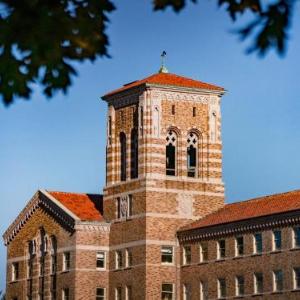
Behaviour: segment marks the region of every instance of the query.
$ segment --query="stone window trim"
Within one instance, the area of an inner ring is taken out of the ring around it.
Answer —
[[[183,254],[182,261],[183,266],[190,265],[191,263],[191,246],[184,246],[183,249],[182,256]]]
[[[105,300],[106,298],[106,288],[102,287],[97,287],[96,290],[96,300]]]
[[[293,290],[300,290],[300,267],[294,267],[293,270]]]
[[[106,270],[106,252],[104,251],[97,251],[96,254],[96,269],[99,270]]]
[[[242,236],[237,236],[235,239],[235,257],[239,257],[244,255],[244,237]]]
[[[273,292],[279,292],[283,291],[283,271],[279,269],[278,270],[274,270],[273,273]]]
[[[19,262],[15,262],[11,264],[11,282],[15,282],[19,280]]]
[[[263,283],[263,273],[261,272],[256,272],[253,277],[254,279],[254,294],[257,295],[263,294],[264,290]]]
[[[282,248],[282,231],[277,229],[272,231],[272,251],[280,251]]]
[[[217,241],[217,260],[223,260],[226,256],[226,240],[224,239],[220,239],[222,240]]]
[[[175,299],[174,294],[174,284],[172,283],[163,282],[161,286],[161,300],[173,300]]]
[[[130,194],[116,198],[116,210],[117,220],[119,221],[126,220],[131,218],[133,214],[133,209],[132,211],[133,205],[133,196]]]
[[[172,246],[164,245],[162,246],[161,247],[161,264],[164,265],[174,265],[174,247]]]
[[[63,259],[62,272],[66,272],[70,271],[71,255],[71,253],[69,252],[64,252],[63,255]]]

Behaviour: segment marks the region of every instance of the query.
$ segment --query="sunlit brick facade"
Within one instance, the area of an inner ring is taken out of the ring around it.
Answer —
[[[226,210],[226,218],[222,219],[222,212],[230,206],[224,204],[224,185],[222,179],[221,100],[225,90],[217,86],[167,73],[158,73],[139,81],[133,82],[103,96],[108,105],[107,123],[106,182],[102,195],[75,194],[42,190],[38,191],[4,234],[4,240],[7,247],[7,299],[56,299],[60,300],[79,299],[115,300],[146,299],[216,299],[236,297],[237,285],[240,292],[239,297],[250,298],[255,294],[264,299],[284,299],[279,296],[288,295],[289,299],[297,299],[298,257],[297,244],[297,213],[286,213],[285,205],[275,212],[272,207],[260,216],[260,205],[254,207],[248,217],[234,210]],[[282,248],[271,251],[268,242],[273,228],[282,228]],[[257,294],[254,290],[253,276],[260,276],[263,264],[271,270],[265,277],[263,288]],[[253,254],[253,235],[259,231],[264,233],[264,248],[258,256]],[[297,193],[295,202],[287,199],[292,209],[300,209],[300,197]],[[237,237],[244,252],[236,258],[236,241]],[[283,288],[273,292],[270,276]],[[274,214],[282,214],[281,223],[271,223]],[[285,269],[283,284],[280,273],[271,273]],[[292,276],[288,284],[286,272]],[[278,268],[273,264],[278,260]],[[290,248],[291,241],[296,241]],[[237,220],[231,217],[238,215]]]

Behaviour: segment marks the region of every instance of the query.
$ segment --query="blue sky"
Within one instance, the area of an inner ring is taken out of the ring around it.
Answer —
[[[108,30],[111,45],[109,49],[112,59],[98,59],[95,64],[85,63],[78,66],[79,76],[73,79],[73,85],[66,96],[58,94],[50,100],[41,95],[37,87],[30,102],[20,100],[10,107],[5,109],[0,103],[0,200],[2,204],[0,214],[0,233],[4,231],[39,188],[79,192],[101,193],[104,184],[105,158],[105,125],[106,105],[99,97],[106,92],[128,82],[145,77],[157,71],[160,64],[160,52],[165,49],[168,54],[166,65],[171,72],[224,86],[228,91],[222,102],[224,159],[224,179],[226,187],[226,201],[231,202],[267,194],[281,192],[300,188],[300,161],[299,157],[300,139],[300,58],[300,16],[295,14],[287,55],[282,59],[272,52],[262,59],[254,55],[245,55],[246,43],[241,43],[231,31],[239,26],[233,25],[224,9],[217,9],[216,1],[202,2],[198,5],[188,5],[187,9],[178,15],[170,11],[153,13],[151,9],[151,1],[117,1],[116,3],[118,9],[112,15]],[[0,250],[0,289],[4,287],[5,261],[6,254],[5,248],[1,243]]]

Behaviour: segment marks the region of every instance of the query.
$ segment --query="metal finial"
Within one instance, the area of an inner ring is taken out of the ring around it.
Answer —
[[[161,66],[159,70],[159,73],[168,73],[168,70],[165,66],[165,58],[167,54],[166,51],[163,51],[161,55]]]

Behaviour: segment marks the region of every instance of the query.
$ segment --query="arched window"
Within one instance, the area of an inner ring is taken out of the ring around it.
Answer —
[[[120,135],[120,167],[121,177],[120,175],[121,181],[126,181],[126,157],[127,159],[126,150],[126,136],[124,132],[121,132]]]
[[[131,178],[137,178],[138,176],[138,133],[136,129],[134,127],[131,132]]]
[[[177,140],[177,136],[175,132],[171,130],[169,130],[167,134],[166,141],[166,175],[176,176],[176,152]]]
[[[196,177],[197,175],[197,169],[198,143],[198,137],[194,132],[190,132],[188,135],[187,142],[187,173],[188,177]]]

